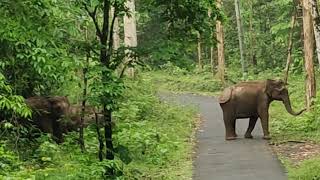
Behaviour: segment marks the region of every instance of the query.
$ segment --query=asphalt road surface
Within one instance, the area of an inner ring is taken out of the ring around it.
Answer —
[[[287,180],[287,175],[284,168],[278,159],[272,152],[267,141],[262,139],[262,131],[259,119],[253,132],[254,139],[245,139],[244,134],[248,125],[248,119],[241,119],[237,120],[237,128],[238,139],[233,141],[225,141],[224,137],[225,131],[223,121],[222,111],[216,99],[212,97],[192,95],[191,94],[177,95],[163,93],[160,95],[163,100],[178,103],[182,105],[194,105],[198,108],[203,120],[202,124],[197,134],[197,140],[196,155],[194,161],[194,166],[193,179],[198,180]]]

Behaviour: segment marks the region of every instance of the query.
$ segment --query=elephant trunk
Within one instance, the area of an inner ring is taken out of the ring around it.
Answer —
[[[283,104],[284,104],[287,111],[289,113],[294,116],[298,116],[299,115],[307,109],[302,109],[302,110],[298,112],[294,112],[292,109],[291,104],[289,97],[290,96],[286,96],[283,100]]]

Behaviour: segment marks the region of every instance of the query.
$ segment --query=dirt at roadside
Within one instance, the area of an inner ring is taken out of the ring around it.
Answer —
[[[313,158],[313,157],[320,156],[320,144],[318,144],[311,142],[302,142],[296,141],[298,142],[292,141],[288,141],[290,142],[286,142],[272,145],[272,149],[279,155],[277,156],[283,157],[287,159],[291,162],[293,166],[298,166],[302,161]]]

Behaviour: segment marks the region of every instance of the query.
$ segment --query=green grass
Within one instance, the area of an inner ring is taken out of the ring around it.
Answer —
[[[308,160],[306,160],[300,164],[298,168],[288,167],[289,172],[288,177],[289,175],[289,180],[319,180],[320,178],[320,157],[319,157]]]
[[[155,72],[145,72],[141,75],[152,80],[160,91],[168,91],[178,93],[191,93],[205,95],[216,95],[222,89],[222,85],[219,80],[214,77],[212,73],[208,72],[198,72],[194,74],[189,72],[172,73],[164,71],[157,71]]]

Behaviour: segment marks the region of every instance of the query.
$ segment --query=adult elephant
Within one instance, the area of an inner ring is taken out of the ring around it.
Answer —
[[[286,108],[287,112],[295,116],[300,115],[305,109],[295,113],[292,109],[289,96],[288,91],[283,80],[269,80],[260,81],[242,82],[231,87],[225,89],[219,98],[219,102],[221,107],[223,111],[223,117],[225,126],[226,134],[225,136],[226,140],[232,140],[236,139],[237,135],[235,131],[236,125],[236,119],[246,118],[250,118],[249,125],[245,134],[245,138],[252,138],[251,134],[254,128],[258,118],[260,118],[264,135],[263,138],[266,139],[270,139],[269,128],[269,106],[271,102],[275,100],[282,101]]]
[[[32,119],[31,123],[41,130],[43,132],[52,134],[56,142],[61,143],[63,140],[61,125],[60,119],[65,117],[69,112],[70,104],[68,98],[64,96],[43,97],[41,96],[35,96],[27,99],[26,98],[26,103],[32,110]]]

